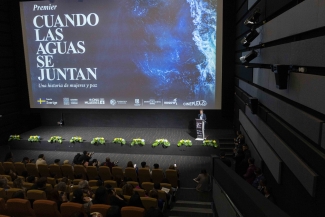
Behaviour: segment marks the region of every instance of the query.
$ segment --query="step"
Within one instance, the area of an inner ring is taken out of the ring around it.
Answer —
[[[179,212],[184,212],[199,213],[203,213],[212,214],[213,212],[211,208],[198,208],[182,207],[175,206],[169,211],[174,212],[172,211]]]
[[[193,201],[188,201],[178,200],[174,203],[177,204],[190,204],[205,205],[210,206],[211,204],[211,202],[207,202]]]

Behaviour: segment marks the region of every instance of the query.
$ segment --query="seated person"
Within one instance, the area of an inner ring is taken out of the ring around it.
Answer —
[[[93,195],[93,193],[91,189],[87,180],[84,180],[80,181],[78,185],[79,189],[80,189],[84,192],[83,193],[87,194],[87,196],[91,198]]]
[[[255,187],[257,189],[259,185],[260,181],[260,180],[264,179],[264,175],[262,174],[262,170],[260,168],[256,167],[255,172],[254,172],[256,177],[252,184],[254,188]]]
[[[199,174],[197,178],[193,179],[197,184],[198,182],[197,188],[196,186],[196,190],[202,192],[206,191],[210,191],[211,190],[210,185],[210,177],[205,169],[202,169],[200,174]]]
[[[71,202],[82,204],[85,212],[86,212],[88,215],[90,211],[90,207],[92,206],[92,203],[90,197],[85,197],[84,198],[82,189],[76,189],[73,193],[73,199],[72,197]]]
[[[106,157],[106,161],[101,164],[101,166],[105,166],[109,167],[111,172],[112,172],[112,167],[117,166],[113,161],[112,163],[109,157]]]

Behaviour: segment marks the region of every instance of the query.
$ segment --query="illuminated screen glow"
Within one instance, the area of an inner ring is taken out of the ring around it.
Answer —
[[[218,28],[218,0],[84,0],[80,2],[76,0],[57,0],[52,3],[47,1],[21,2],[20,4],[30,102],[30,108],[91,108],[106,109],[110,108],[141,109],[221,109],[221,65],[221,50]]]

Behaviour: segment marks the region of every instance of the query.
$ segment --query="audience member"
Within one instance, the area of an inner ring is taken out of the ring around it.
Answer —
[[[127,164],[126,168],[127,167],[134,168],[134,165],[132,161],[128,161]]]
[[[103,186],[104,188],[104,182],[102,180],[98,179],[96,185],[96,186],[100,187]]]
[[[88,197],[92,197],[93,193],[91,189],[87,180],[83,180],[81,181],[80,181],[78,185],[79,189],[80,189],[84,192],[83,193],[87,194]]]
[[[159,169],[159,164],[157,163],[154,164],[154,169]]]
[[[264,194],[265,198],[266,198],[272,202],[275,203],[275,202],[272,192],[273,194],[272,189],[273,188],[266,186],[264,189]]]
[[[56,165],[60,166],[60,159],[55,159],[54,161],[54,165]]]
[[[70,165],[70,164],[69,160],[65,160],[64,159],[63,164],[67,164]]]
[[[210,191],[210,177],[205,169],[202,169],[200,174],[199,174],[197,178],[193,179],[194,181],[198,183],[197,188],[196,186],[196,190],[202,192],[206,191]]]
[[[26,191],[26,189],[23,185],[23,183],[24,183],[22,178],[18,178],[14,180],[13,183],[14,188],[18,188],[24,190],[22,191]]]
[[[248,161],[248,165],[249,165],[246,172],[243,176],[248,183],[251,184],[252,184],[255,178],[255,174],[254,173],[256,169],[255,162],[254,158],[249,158]]]
[[[72,202],[82,204],[85,212],[89,214],[91,205],[92,205],[91,199],[89,197],[85,197],[84,198],[82,189],[76,189],[73,193],[73,197],[71,201]]]
[[[91,162],[90,160],[88,165],[91,166],[96,166],[98,168],[100,164],[100,163],[97,159],[93,159]]]
[[[29,183],[33,183],[33,185],[36,181],[37,180],[35,176],[30,176],[28,177],[27,177],[26,181]]]
[[[129,201],[129,206],[133,206],[137,207],[144,208],[144,207],[141,200],[140,195],[139,196],[138,192],[135,192],[131,197]]]
[[[109,167],[111,172],[112,172],[112,167],[117,166],[112,162],[111,161],[109,157],[106,157],[106,161],[101,164],[101,166],[105,166]]]
[[[83,164],[85,162],[89,162],[89,160],[90,160],[93,153],[89,153],[88,151],[83,151],[83,153],[79,158],[78,160],[79,164]]]
[[[67,188],[67,184],[66,183],[61,181],[62,182],[60,182],[56,185],[56,189],[60,192],[66,192]]]
[[[117,207],[121,208],[127,205],[123,198],[116,194],[116,192],[114,188],[109,188],[111,189],[107,189],[108,194],[109,198],[108,201],[109,199],[109,205],[114,206],[119,206]]]
[[[130,184],[126,183],[128,184],[125,184],[122,188],[123,195],[125,195],[132,196],[133,194],[133,189],[134,187]]]
[[[226,158],[225,156],[225,152],[221,152],[220,155],[220,157],[221,161],[229,167],[231,167],[231,163],[232,164],[230,159]]]
[[[264,195],[264,190],[267,184],[267,180],[263,177],[259,182],[259,184],[257,188],[258,191]]]
[[[38,159],[36,161],[36,168],[38,168],[38,165],[42,164],[46,165],[48,163],[46,163],[44,154],[40,154],[38,157]]]
[[[21,199],[25,199],[25,192],[22,190],[18,190],[20,191],[16,191],[15,194],[14,192],[11,198],[14,199],[14,198]]]
[[[5,155],[4,162],[14,162],[13,159],[13,153],[11,152],[9,152]]]
[[[27,177],[29,176],[28,172],[25,170],[26,171],[22,171],[21,175],[24,177],[24,181],[27,181]]]
[[[163,205],[164,201],[158,198],[158,191],[156,189],[152,189],[149,193],[148,197],[149,196],[151,198],[157,199],[158,205],[158,206],[161,210],[163,207]]]
[[[63,202],[67,202],[68,200],[65,192],[59,192],[58,190],[54,189],[53,189],[47,193],[47,200],[53,201],[56,202],[58,209],[59,211],[61,206],[61,205]]]
[[[124,183],[123,177],[119,176],[121,175],[116,175],[114,179],[116,181],[117,185],[118,188],[122,188],[126,183],[125,181]]]
[[[6,189],[4,190],[10,189],[10,186],[8,185],[8,181],[6,177],[2,177],[1,175],[0,180],[0,188]]]
[[[25,167],[27,163],[31,163],[35,160],[33,159],[30,160],[28,157],[24,157],[22,161],[22,163],[26,164],[25,165]]]
[[[141,168],[148,168],[150,171],[150,167],[145,163],[147,162],[141,162]]]
[[[109,200],[108,202],[109,197],[108,199],[108,193],[105,187],[100,187],[96,189],[94,201],[93,199],[92,203],[95,204],[108,204]]]
[[[176,164],[171,164],[169,167],[169,169],[174,170],[178,171],[177,172],[177,175],[179,179],[179,172],[180,174],[179,170],[176,166]]]
[[[256,178],[254,180],[252,184],[254,188],[255,187],[257,189],[259,185],[261,179],[264,179],[264,177],[262,173],[262,170],[260,168],[256,167],[255,172],[254,170],[255,176]]]
[[[41,190],[46,191],[46,187],[47,179],[46,177],[42,177],[38,179],[37,180],[34,185],[29,189],[33,190],[31,189],[36,190]]]
[[[10,169],[6,169],[4,172],[5,175],[7,175],[11,177],[11,181],[13,181],[18,178],[17,174],[11,170]]]

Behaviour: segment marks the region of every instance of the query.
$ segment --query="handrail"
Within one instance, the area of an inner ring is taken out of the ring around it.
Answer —
[[[213,177],[213,178],[215,181],[215,182],[221,190],[221,193],[223,193],[228,201],[229,203],[232,207],[236,213],[237,216],[239,217],[243,217],[245,216],[241,214],[241,213],[236,206],[232,201],[228,195],[220,185],[217,180]]]

